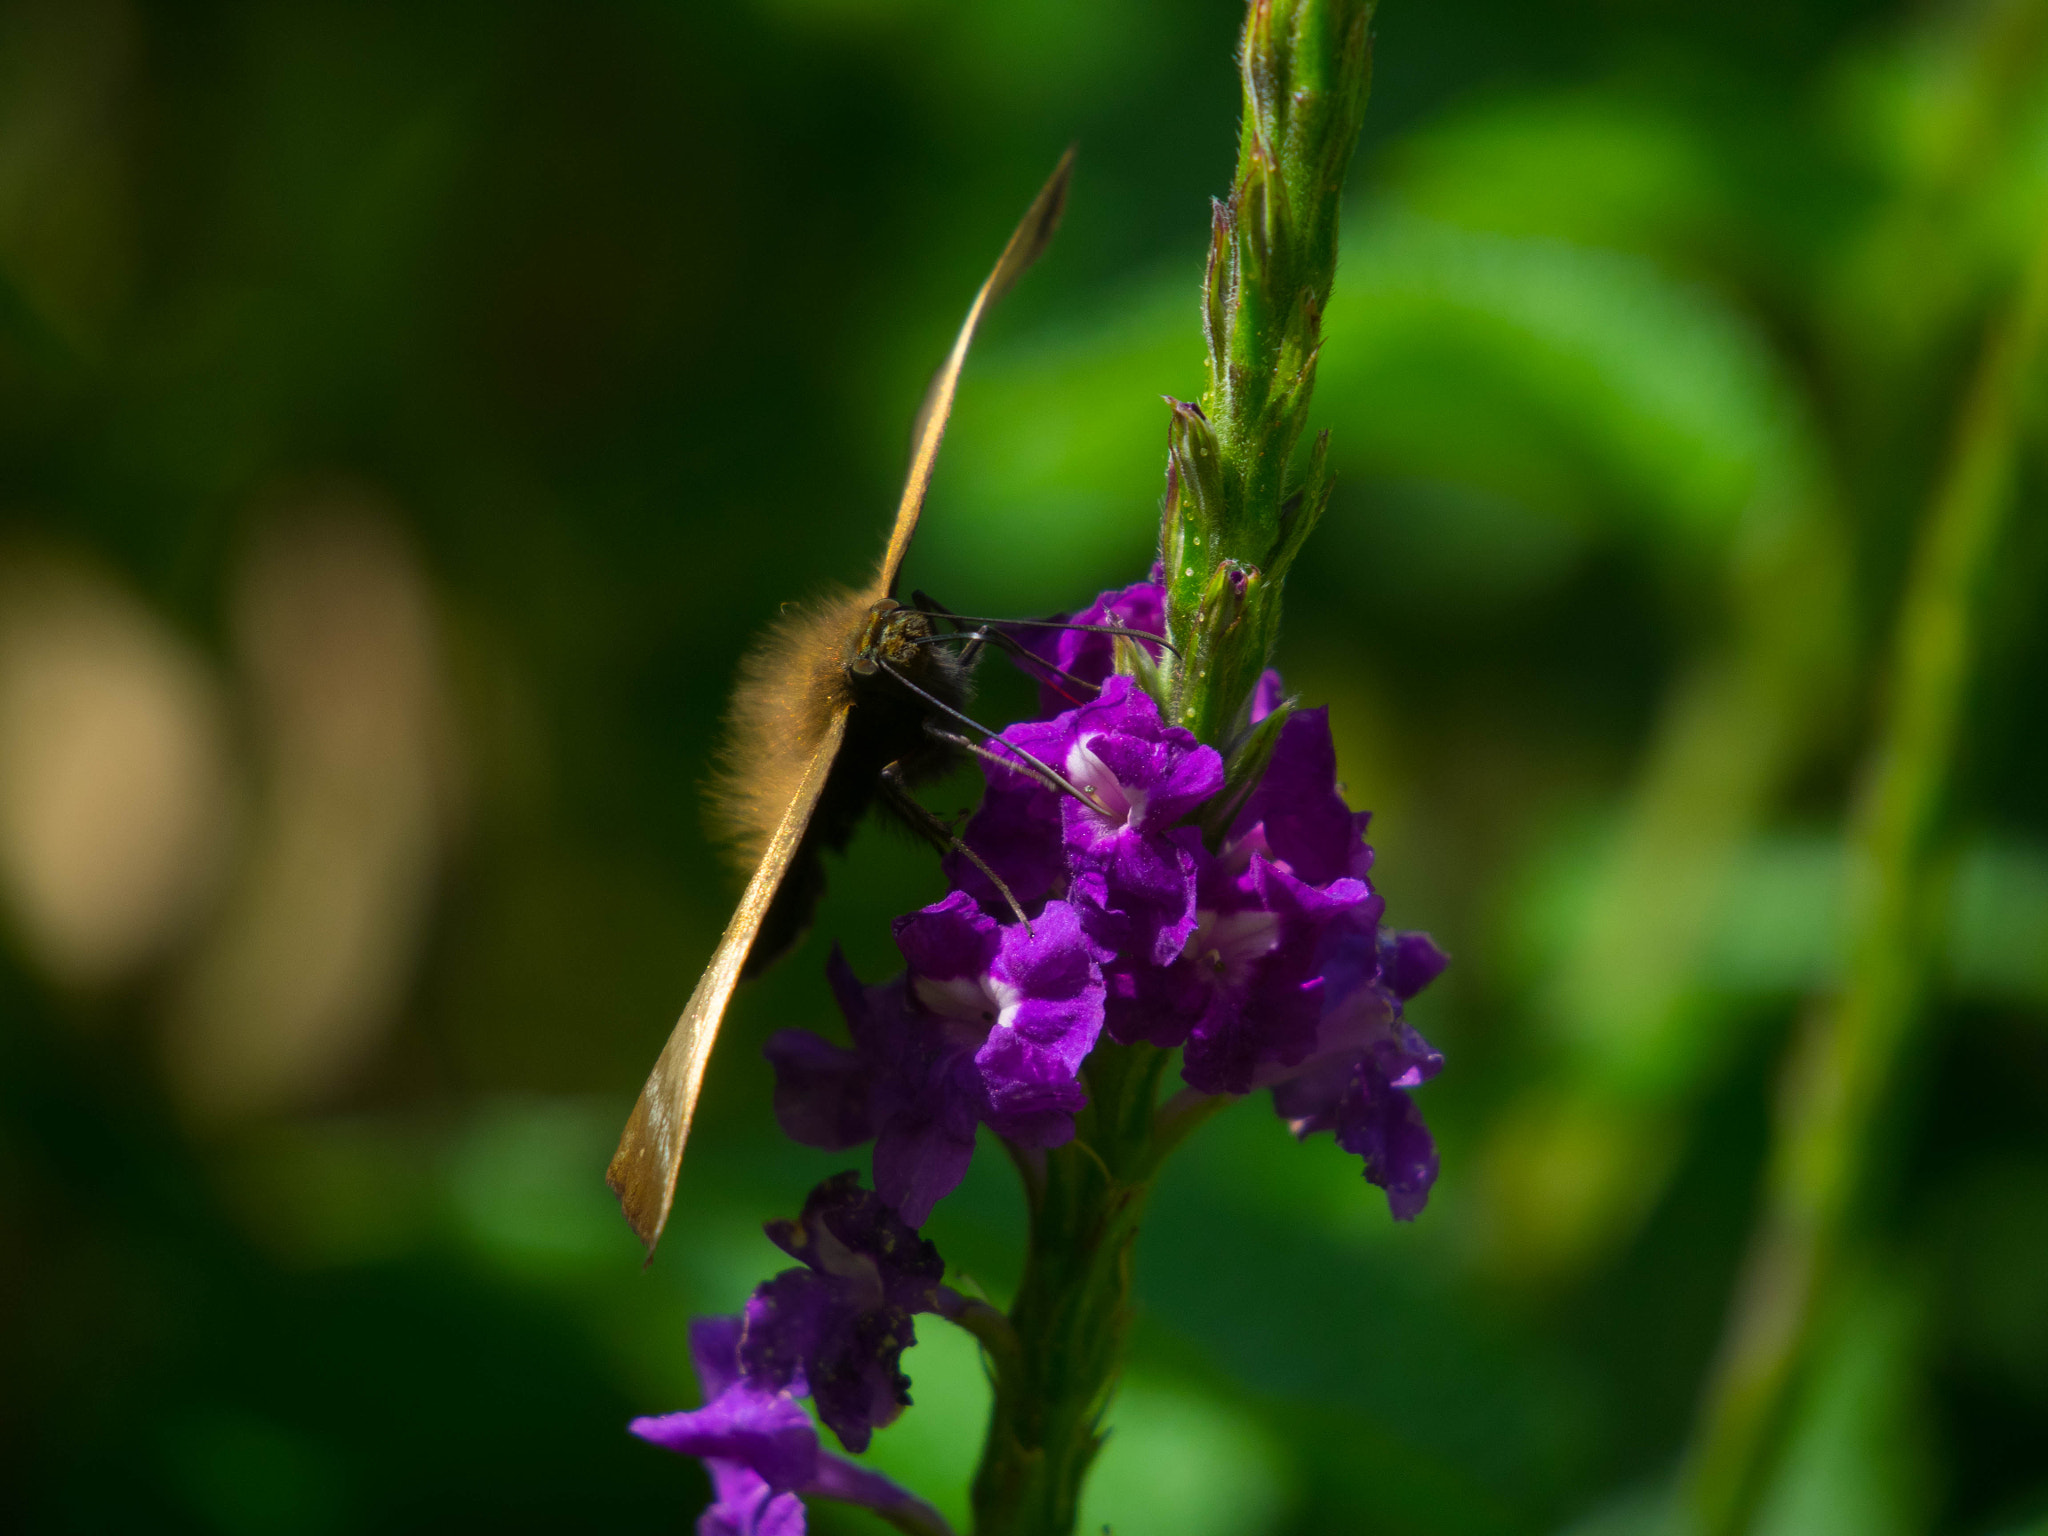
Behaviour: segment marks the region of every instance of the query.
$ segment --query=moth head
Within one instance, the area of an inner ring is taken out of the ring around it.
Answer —
[[[907,607],[893,599],[883,598],[868,608],[849,667],[858,676],[874,676],[883,662],[899,671],[921,669],[931,650],[927,642],[934,631],[930,617],[918,609]]]

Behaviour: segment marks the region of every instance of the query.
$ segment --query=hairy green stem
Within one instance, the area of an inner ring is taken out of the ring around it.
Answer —
[[[1132,1250],[1156,1162],[1152,1147],[1154,1105],[1169,1054],[1149,1046],[1120,1046],[1104,1040],[1086,1063],[1090,1104],[1077,1118],[1075,1140],[1048,1153],[1032,1214],[1026,1272],[1008,1318],[1016,1348],[1005,1357],[993,1356],[994,1405],[989,1437],[972,1493],[977,1536],[1064,1536],[1075,1527],[1084,1479],[1102,1443],[1101,1425],[1120,1372],[1128,1326]]]
[[[1895,631],[1889,708],[1850,821],[1849,966],[1841,992],[1810,1009],[1794,1042],[1780,1094],[1764,1206],[1682,1480],[1682,1510],[1691,1528],[1710,1536],[1731,1536],[1746,1528],[1764,1486],[1807,1340],[1841,1253],[1877,1119],[1924,997],[1930,965],[1931,914],[1939,910],[1942,813],[1977,648],[1977,621],[2008,511],[2023,407],[2048,318],[2048,241],[2042,242],[2015,298],[1991,332],[1962,410],[1956,441],[1922,530]]]
[[[1322,443],[1299,475],[1292,463],[1308,417],[1324,311],[1334,279],[1342,188],[1361,127],[1369,85],[1372,0],[1251,0],[1239,55],[1245,107],[1232,193],[1215,205],[1203,308],[1209,382],[1199,405],[1171,401],[1168,484],[1160,544],[1167,583],[1167,629],[1180,658],[1171,670],[1168,717],[1208,742],[1227,746],[1277,636],[1284,573],[1326,505],[1331,486]]]

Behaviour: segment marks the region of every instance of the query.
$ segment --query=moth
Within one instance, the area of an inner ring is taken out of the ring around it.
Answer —
[[[903,788],[948,766],[967,743],[939,722],[962,718],[971,659],[939,645],[931,613],[896,599],[899,572],[919,520],[968,349],[986,312],[1045,251],[1063,210],[1074,151],[1069,149],[1020,222],[972,303],[949,353],[931,383],[913,430],[911,462],[882,559],[873,580],[784,617],[743,662],[732,708],[726,767],[713,792],[714,806],[752,872],[738,906],[640,1093],[606,1175],[650,1259],[666,1223],[709,1056],[735,986],[786,951],[807,925],[823,887],[821,851],[842,848],[879,793],[914,815]]]

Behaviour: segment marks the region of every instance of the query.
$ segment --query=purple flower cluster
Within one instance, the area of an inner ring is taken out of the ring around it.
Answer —
[[[1280,725],[1265,772],[1225,830],[1207,841],[1191,817],[1225,788],[1225,763],[1215,750],[1162,720],[1156,704],[1129,676],[1113,675],[1113,636],[1066,630],[1037,653],[1062,674],[1040,682],[1044,718],[1011,725],[991,746],[984,800],[962,837],[1025,908],[1027,925],[970,860],[950,860],[951,895],[894,925],[907,970],[882,986],[863,986],[835,952],[830,975],[853,1039],[849,1050],[793,1029],[770,1040],[781,1125],[798,1142],[836,1150],[874,1139],[875,1190],[913,1227],[963,1177],[980,1124],[1027,1148],[1065,1143],[1085,1099],[1081,1065],[1100,1037],[1181,1049],[1184,1080],[1198,1093],[1239,1095],[1265,1087],[1297,1136],[1328,1129],[1386,1192],[1394,1216],[1409,1220],[1424,1207],[1438,1167],[1434,1144],[1407,1092],[1439,1071],[1443,1058],[1402,1019],[1402,1006],[1446,964],[1427,936],[1382,929],[1383,902],[1370,885],[1366,819],[1343,802],[1325,710],[1294,710]],[[1076,620],[1156,633],[1163,622],[1163,589],[1149,582],[1103,596]],[[1252,701],[1254,723],[1280,707],[1279,677],[1268,672]]]
[[[768,1236],[802,1263],[758,1287],[741,1316],[698,1318],[691,1327],[692,1356],[706,1401],[700,1409],[631,1421],[631,1432],[666,1449],[704,1459],[713,1481],[714,1502],[699,1519],[698,1536],[801,1536],[806,1524],[801,1496],[834,1498],[887,1512],[896,1522],[943,1533],[947,1525],[937,1512],[887,1479],[820,1448],[816,1431],[797,1399],[811,1395],[819,1417],[851,1452],[866,1449],[873,1429],[891,1422],[909,1402],[908,1383],[897,1368],[902,1350],[914,1342],[911,1315],[935,1309],[943,1266],[935,1247],[917,1236],[849,1171],[814,1189],[798,1221],[769,1223]]]

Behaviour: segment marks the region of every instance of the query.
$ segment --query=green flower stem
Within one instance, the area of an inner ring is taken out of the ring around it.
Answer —
[[[1078,1115],[1075,1140],[1048,1153],[1033,1204],[1028,1264],[1008,1321],[1017,1345],[1007,1356],[991,1356],[995,1408],[973,1495],[976,1536],[1064,1536],[1075,1529],[1084,1479],[1102,1443],[1101,1425],[1120,1372],[1130,1312],[1131,1253],[1156,1162],[1152,1132],[1159,1081],[1171,1055],[1147,1045],[1126,1047],[1104,1040],[1090,1056],[1086,1069],[1091,1104]]]
[[[1850,823],[1849,965],[1841,993],[1809,1010],[1792,1050],[1782,1088],[1762,1214],[1681,1484],[1683,1514],[1705,1536],[1728,1536],[1745,1529],[1764,1486],[1809,1333],[1841,1253],[1876,1122],[1925,995],[1940,887],[1943,808],[1977,646],[1977,621],[2012,498],[2014,463],[2025,401],[2048,320],[2048,241],[2043,241],[2012,305],[1993,328],[1963,408],[1956,443],[1923,528],[1894,635],[1891,702]]]
[[[1335,271],[1342,188],[1362,123],[1370,77],[1370,27],[1375,0],[1251,0],[1241,45],[1244,110],[1238,166],[1231,195],[1216,205],[1203,306],[1209,382],[1199,407],[1172,401],[1168,485],[1160,545],[1167,578],[1167,629],[1181,659],[1172,670],[1167,702],[1169,718],[1211,744],[1228,745],[1277,636],[1282,579],[1327,502],[1331,483],[1321,442],[1304,471],[1295,476],[1292,462],[1307,421],[1323,318]]]
[[[1248,698],[1275,645],[1283,576],[1328,500],[1331,482],[1321,441],[1298,477],[1290,469],[1306,423],[1325,306],[1334,276],[1342,187],[1361,126],[1369,79],[1371,0],[1250,0],[1239,59],[1246,97],[1238,169],[1230,197],[1216,205],[1204,308],[1210,383],[1200,406],[1173,401],[1160,555],[1167,569],[1167,628],[1176,653],[1155,675],[1134,645],[1119,658],[1161,696],[1168,718],[1225,751],[1232,775],[1215,813],[1225,817],[1269,757],[1284,711],[1246,730]],[[990,1350],[995,1409],[973,1495],[977,1536],[1068,1536],[1076,1525],[1084,1479],[1102,1443],[1102,1424],[1120,1372],[1129,1320],[1133,1246],[1152,1181],[1164,1156],[1227,1099],[1183,1095],[1161,1110],[1158,1088],[1170,1054],[1103,1040],[1085,1066],[1090,1101],[1069,1144],[1043,1154],[1012,1147],[1033,1213],[1026,1269],[1001,1348]]]
[[[1226,1094],[1206,1094],[1185,1087],[1163,1103],[1156,1114],[1152,1150],[1155,1166],[1197,1128],[1224,1108],[1237,1101],[1237,1096]]]

